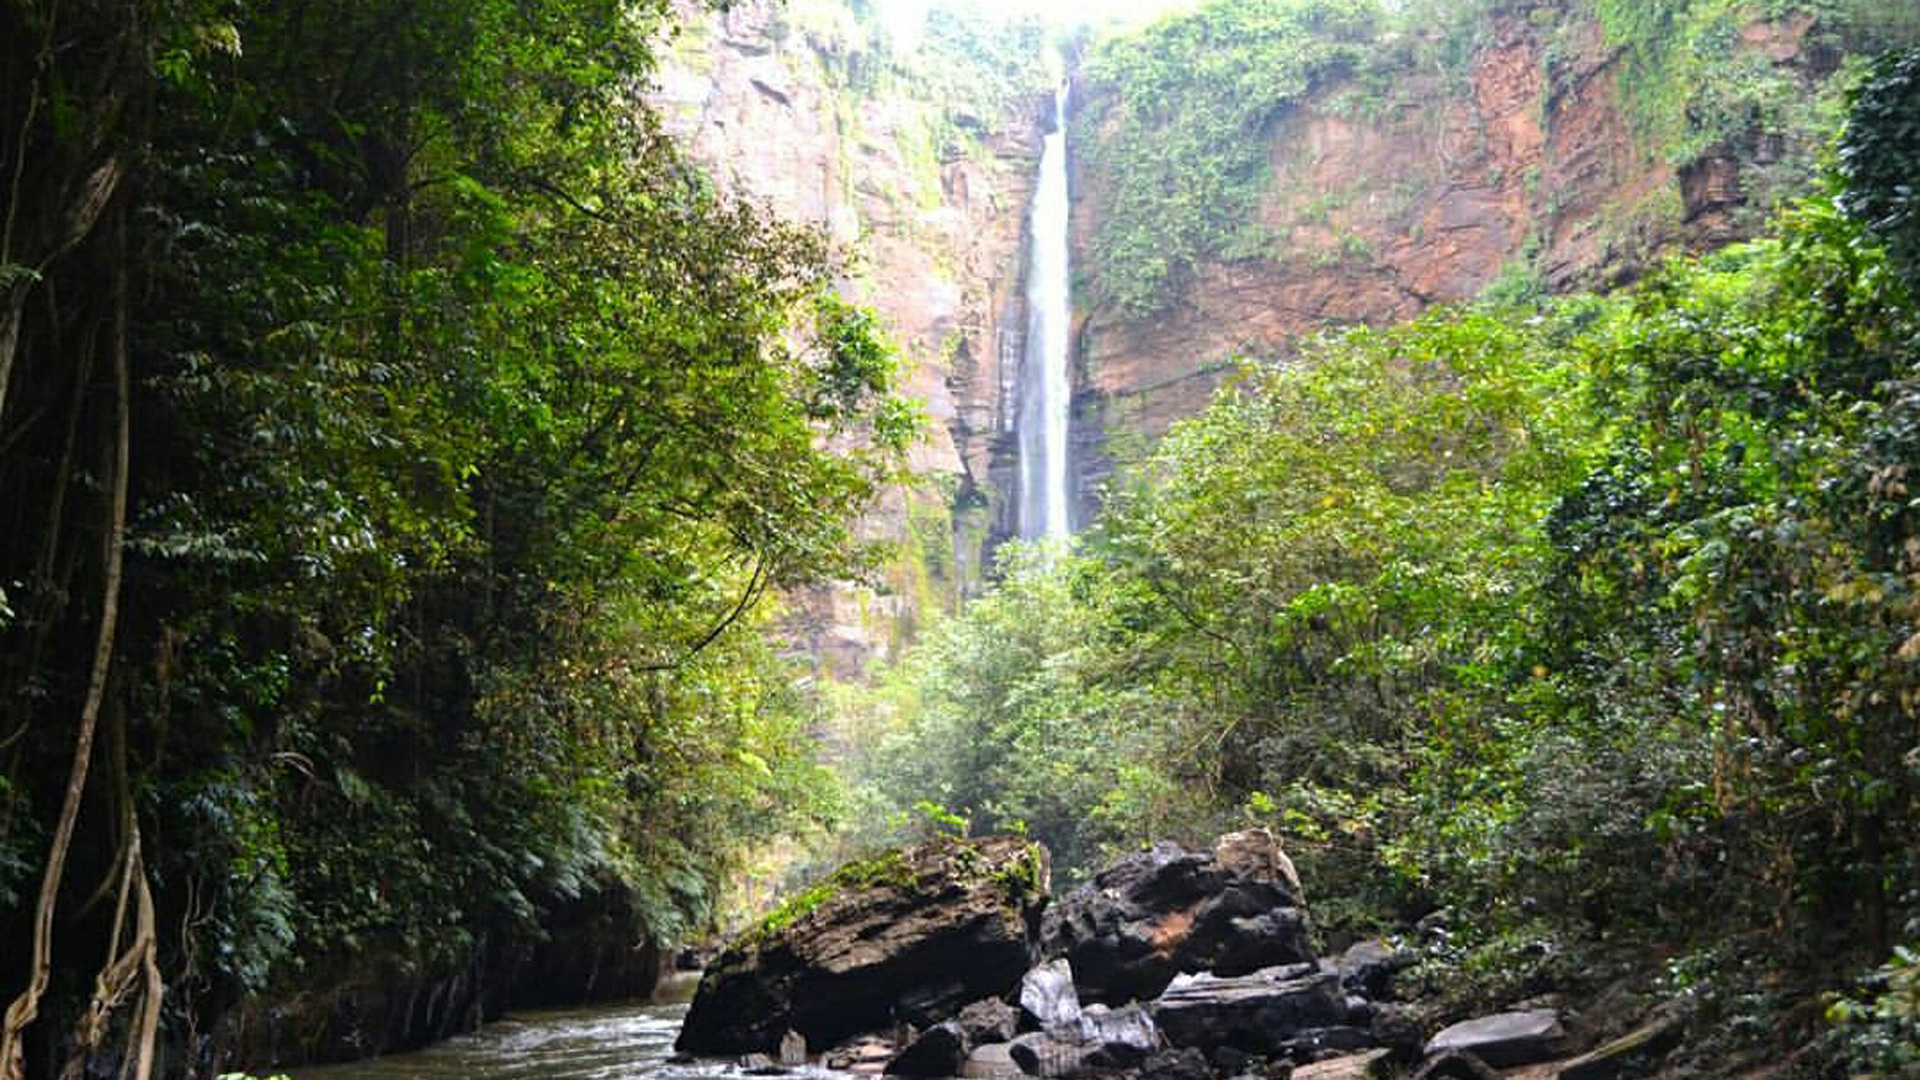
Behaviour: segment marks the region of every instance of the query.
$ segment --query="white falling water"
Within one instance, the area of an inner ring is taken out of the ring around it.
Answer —
[[[1039,176],[1031,209],[1027,283],[1028,327],[1025,343],[1018,428],[1021,494],[1020,531],[1024,538],[1064,538],[1071,533],[1068,492],[1068,433],[1071,390],[1069,376],[1070,320],[1069,208],[1066,142],[1067,83],[1055,95],[1055,127],[1044,141]]]

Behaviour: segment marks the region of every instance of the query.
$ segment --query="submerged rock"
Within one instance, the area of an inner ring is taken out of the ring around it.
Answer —
[[[699,1053],[734,1054],[773,1050],[789,1028],[815,1046],[831,1046],[859,1033],[889,1030],[902,1023],[925,1028],[955,1016],[967,1003],[1010,994],[1036,958],[1038,921],[1047,898],[1048,870],[1045,849],[1028,840],[935,841],[842,868],[827,881],[799,896],[731,943],[703,978],[675,1046]]]
[[[1211,851],[1194,852],[1167,842],[1126,858],[1065,897],[1047,916],[1042,934],[1045,954],[1069,959],[1082,1000],[1116,1004],[1157,997],[1179,973],[1208,972],[1231,976],[1312,959],[1303,895],[1292,864],[1275,839],[1262,829],[1223,836]]]

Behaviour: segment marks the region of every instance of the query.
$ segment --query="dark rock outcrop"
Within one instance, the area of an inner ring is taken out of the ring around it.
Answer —
[[[771,1049],[789,1027],[805,1036],[811,1046],[832,1046],[856,1034],[892,1028],[902,1022],[925,1028],[955,1016],[967,1003],[1010,993],[1035,959],[1037,925],[1048,894],[1045,849],[1027,840],[997,839],[974,841],[939,840],[841,869],[827,882],[800,896],[731,944],[704,977],[675,1046],[695,1053],[735,1054]]]
[[[640,999],[650,995],[660,980],[664,957],[648,940],[630,894],[624,886],[605,885],[573,899],[556,902],[543,919],[544,940],[528,947],[515,961],[505,1005],[509,1009],[558,1008],[596,1001]]]
[[[1300,884],[1289,859],[1270,834],[1257,830],[1224,836],[1211,851],[1194,852],[1167,842],[1126,858],[1063,898],[1047,916],[1042,934],[1045,954],[1070,960],[1081,998],[1113,1005],[1156,997],[1181,973],[1208,972],[1232,976],[1311,959],[1310,930]]]
[[[1417,956],[1410,950],[1396,947],[1384,941],[1375,939],[1357,942],[1340,955],[1336,962],[1336,968],[1345,989],[1374,1001],[1391,1001],[1393,997],[1393,981],[1398,972],[1412,966]]]
[[[1018,1032],[1021,1010],[1001,1000],[989,998],[969,1005],[958,1014],[957,1021],[970,1046],[980,1046],[992,1043],[1010,1042]]]
[[[1274,1057],[1289,1054],[1303,1034],[1341,1026],[1346,1006],[1336,978],[1311,963],[1271,968],[1250,975],[1227,977],[1205,974],[1179,977],[1149,1008],[1152,1016],[1171,1045],[1209,1049],[1228,1046],[1253,1056]]]
[[[890,1076],[940,1078],[956,1076],[967,1058],[969,1047],[964,1031],[957,1020],[948,1020],[924,1030],[887,1064],[885,1071]]]

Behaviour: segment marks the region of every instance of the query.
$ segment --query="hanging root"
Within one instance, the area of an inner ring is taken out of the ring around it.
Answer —
[[[114,1014],[137,990],[142,1004],[129,1036],[121,1075],[149,1080],[152,1072],[163,986],[159,977],[154,906],[144,867],[137,825],[133,825],[121,853],[124,867],[119,891],[111,947],[118,950],[125,931],[125,918],[130,900],[136,910],[131,940],[99,971],[91,1000],[77,1027],[74,1044],[61,1074],[61,1080],[83,1080],[87,1064],[107,1040]]]

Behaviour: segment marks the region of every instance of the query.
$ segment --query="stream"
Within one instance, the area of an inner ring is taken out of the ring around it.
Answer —
[[[683,1002],[630,1004],[514,1014],[468,1035],[456,1037],[423,1050],[334,1066],[289,1069],[293,1080],[571,1080],[626,1080],[631,1077],[665,1080],[715,1080],[745,1076],[733,1062],[709,1059],[674,1065],[672,1046],[688,1006]],[[794,1077],[845,1078],[848,1074],[814,1068],[792,1071]]]

